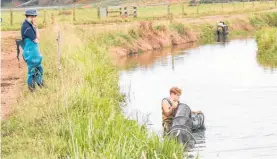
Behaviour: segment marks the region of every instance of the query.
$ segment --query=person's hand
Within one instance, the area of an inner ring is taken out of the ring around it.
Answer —
[[[178,102],[174,102],[173,101],[172,106],[173,109],[177,109],[178,107],[179,102],[178,104]]]
[[[200,111],[194,111],[195,114],[200,114],[202,112]]]
[[[37,29],[37,21],[35,17],[33,20],[32,18],[32,23]]]

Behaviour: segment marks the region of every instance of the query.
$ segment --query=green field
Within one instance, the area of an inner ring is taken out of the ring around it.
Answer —
[[[139,20],[143,20],[168,19],[168,6],[164,5],[165,6],[146,6],[138,7],[137,13],[138,17],[136,18],[128,17],[130,18],[124,18],[118,17],[119,13],[112,14],[113,17],[106,18],[102,19],[98,19],[97,8],[75,8],[75,21],[73,21],[73,9],[47,10],[48,11],[40,10],[40,16],[38,17],[39,25],[42,28],[46,26],[51,24],[53,20],[52,20],[51,16],[53,15],[56,23],[93,24],[103,23],[120,22],[127,22]],[[201,4],[198,6],[190,6],[186,3],[182,4],[174,4],[170,6],[170,13],[172,13],[173,18],[191,17],[195,17],[211,15],[231,14],[238,13],[244,13],[272,9],[276,7],[274,1],[271,1],[267,3],[255,2],[241,2],[225,3],[205,4]],[[11,16],[10,12],[2,12],[2,30],[18,30],[24,18],[23,11],[13,11],[13,20],[11,26]]]

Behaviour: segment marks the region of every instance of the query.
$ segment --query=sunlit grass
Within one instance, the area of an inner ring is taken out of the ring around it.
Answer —
[[[258,58],[259,63],[260,63],[265,66],[270,67],[277,67],[277,29],[275,28],[262,28],[256,35],[256,39],[258,47],[257,60]]]
[[[117,38],[124,39],[128,38],[124,34],[116,33],[94,35],[81,29],[70,28],[62,27],[62,68],[59,72],[57,65],[57,54],[56,35],[55,28],[48,28],[41,32],[41,51],[44,56],[43,63],[45,74],[46,88],[38,90],[33,94],[29,92],[24,87],[24,94],[21,99],[14,108],[14,114],[6,121],[2,122],[2,154],[4,158],[95,158],[183,158],[183,147],[172,140],[165,139],[164,142],[154,134],[148,134],[145,126],[138,125],[136,121],[126,119],[121,111],[120,104],[124,97],[119,93],[118,78],[118,71],[111,63],[107,52],[108,48],[116,42],[121,43]]]
[[[53,22],[52,14],[55,20],[55,23],[86,24],[97,24],[129,22],[133,21],[148,20],[168,19],[168,5],[162,6],[144,6],[138,7],[137,12],[138,18],[129,18],[111,17],[102,19],[98,19],[97,8],[75,8],[75,21],[73,21],[73,9],[64,9],[46,10],[44,13],[44,10],[39,10],[38,23],[41,27],[45,27],[45,23],[49,25]],[[219,4],[221,3],[209,4],[201,4],[198,6],[190,6],[186,3],[182,4],[172,4],[170,7],[170,12],[173,16],[173,18],[190,17],[197,17],[211,15],[231,14],[240,13],[250,13],[256,11],[267,10],[272,9],[276,7],[274,1],[269,1],[268,3],[254,2],[237,2],[227,3]],[[12,26],[10,20],[11,16],[9,11],[2,11],[2,30],[19,30],[21,24],[24,19],[24,11],[13,11],[13,22]],[[71,13],[65,15],[60,13],[65,11]],[[184,7],[184,12],[182,11]]]

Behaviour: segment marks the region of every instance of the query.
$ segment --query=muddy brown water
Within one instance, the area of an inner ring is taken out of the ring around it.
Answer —
[[[200,158],[209,159],[220,158],[229,159],[246,159],[250,158],[269,159],[277,159],[277,69],[268,69],[261,66],[257,63],[256,56],[257,46],[254,39],[248,38],[249,39],[235,40],[231,41],[225,44],[214,44],[206,45],[180,50],[166,50],[147,53],[131,57],[121,65],[126,67],[120,71],[120,86],[121,92],[127,95],[126,107],[124,109],[126,117],[137,120],[141,123],[147,123],[149,130],[154,132],[159,135],[162,133],[161,118],[161,99],[168,96],[170,87],[175,86],[182,88],[183,92],[181,97],[181,101],[189,105],[192,110],[201,110],[206,115],[206,121],[205,142],[200,145],[196,146],[195,151],[199,152]]]

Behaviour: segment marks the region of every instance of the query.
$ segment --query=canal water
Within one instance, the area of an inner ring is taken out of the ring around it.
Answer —
[[[204,134],[206,141],[195,149],[199,154],[201,159],[212,159],[216,158],[233,159],[246,159],[250,158],[269,159],[277,159],[277,69],[267,69],[258,64],[256,58],[257,46],[254,39],[250,39],[234,40],[224,44],[220,43],[200,46],[191,46],[187,49],[165,50],[145,53],[131,57],[120,62],[120,67],[122,67],[120,74],[120,86],[121,92],[127,95],[126,107],[123,109],[128,118],[136,120],[143,124],[147,124],[150,130],[159,135],[162,134],[161,100],[169,95],[169,89],[173,86],[179,86],[183,91],[180,101],[190,106],[192,110],[201,110],[205,115],[206,130]]]

